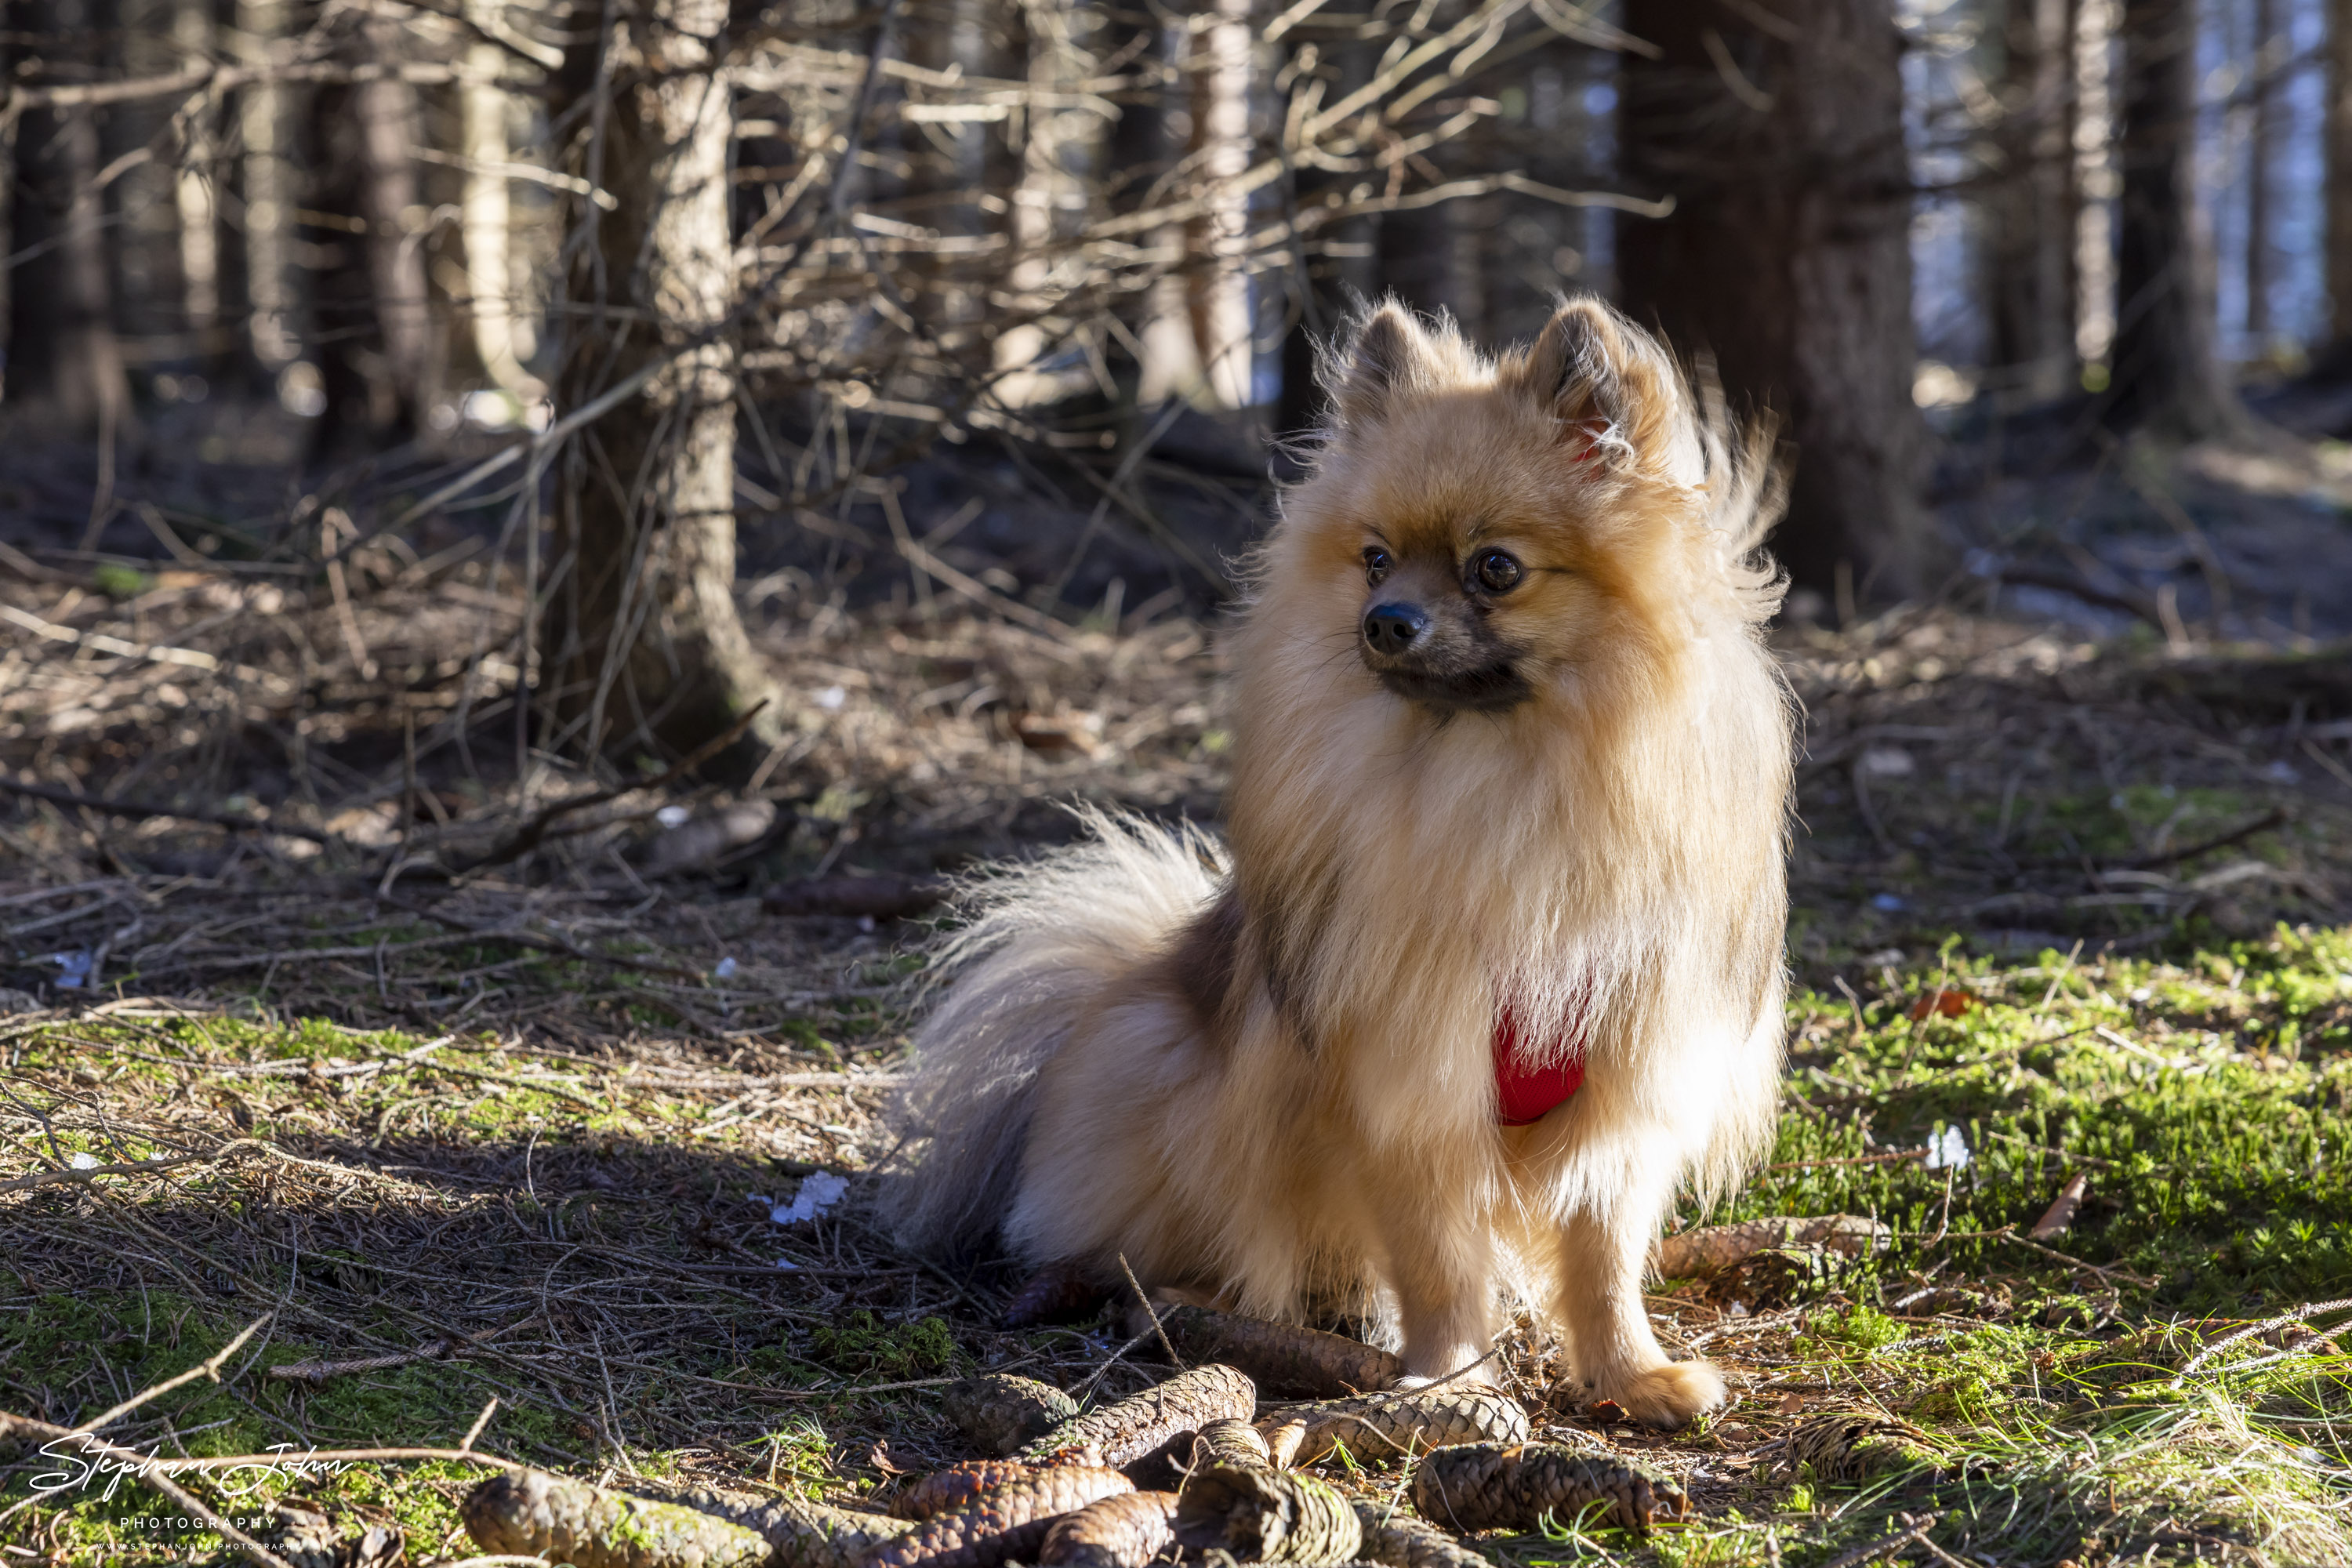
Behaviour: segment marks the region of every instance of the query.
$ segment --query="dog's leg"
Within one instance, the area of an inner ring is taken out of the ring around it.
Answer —
[[[1704,1361],[1670,1362],[1658,1345],[1648,1319],[1641,1287],[1650,1237],[1654,1229],[1648,1205],[1631,1204],[1602,1218],[1580,1210],[1566,1219],[1560,1235],[1559,1317],[1569,1336],[1571,1362],[1595,1398],[1612,1399],[1636,1419],[1666,1429],[1677,1428],[1725,1402],[1727,1389],[1713,1365]]]
[[[1413,1192],[1403,1213],[1392,1208],[1393,1220],[1384,1227],[1391,1283],[1398,1294],[1404,1343],[1402,1357],[1407,1372],[1398,1386],[1416,1387],[1459,1372],[1464,1384],[1494,1384],[1496,1380],[1492,1363],[1480,1363],[1491,1348],[1495,1332],[1493,1244],[1486,1225],[1469,1205],[1453,1200],[1444,1184],[1433,1183]]]

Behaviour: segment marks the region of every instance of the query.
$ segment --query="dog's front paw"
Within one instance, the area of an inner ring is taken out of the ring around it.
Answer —
[[[1663,1363],[1625,1379],[1616,1388],[1600,1390],[1601,1396],[1614,1399],[1633,1419],[1661,1429],[1675,1430],[1727,1402],[1726,1384],[1713,1365],[1704,1360]]]

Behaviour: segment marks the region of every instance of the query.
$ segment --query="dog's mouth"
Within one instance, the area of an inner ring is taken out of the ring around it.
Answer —
[[[1444,712],[1501,712],[1515,707],[1533,697],[1533,688],[1512,661],[1501,660],[1464,671],[1442,673],[1408,667],[1393,667],[1375,672],[1386,689],[1409,700]]]

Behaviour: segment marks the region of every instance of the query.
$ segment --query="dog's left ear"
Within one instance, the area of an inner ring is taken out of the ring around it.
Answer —
[[[1580,447],[1591,461],[1675,473],[1683,466],[1686,418],[1682,377],[1658,342],[1607,304],[1585,298],[1563,304],[1548,322],[1520,368],[1525,392],[1559,418],[1560,442]]]

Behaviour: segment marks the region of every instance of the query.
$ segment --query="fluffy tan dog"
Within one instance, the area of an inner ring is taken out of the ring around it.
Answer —
[[[1203,836],[1095,816],[1090,843],[985,882],[941,958],[944,991],[918,1037],[919,1080],[906,1105],[918,1165],[895,1199],[905,1240],[936,1249],[1001,1235],[1023,1258],[1118,1275],[1122,1256],[1147,1287],[1274,1317],[1340,1303],[1392,1323],[1414,1378],[1452,1374],[1487,1353],[1507,1288],[1544,1309],[1583,1381],[1643,1420],[1677,1426],[1724,1397],[1713,1368],[1662,1353],[1642,1305],[1644,1256],[1680,1187],[1710,1199],[1736,1182],[1771,1136],[1781,1055],[1790,700],[1759,635],[1780,588],[1757,546],[1779,509],[1764,431],[1733,442],[1654,341],[1602,304],[1564,305],[1531,347],[1492,359],[1391,304],[1363,317],[1325,370],[1336,410],[1315,465],[1255,559],[1234,652],[1238,718],[1228,854]]]

